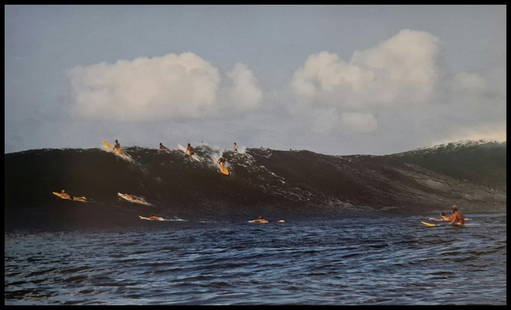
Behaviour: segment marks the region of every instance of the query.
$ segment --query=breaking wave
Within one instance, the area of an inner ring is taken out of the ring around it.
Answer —
[[[444,210],[452,203],[458,203],[465,211],[484,212],[503,212],[506,202],[506,143],[479,143],[420,150],[385,156],[355,155],[349,156],[334,156],[305,151],[285,151],[262,148],[249,148],[237,153],[202,145],[195,148],[200,161],[191,160],[179,150],[164,151],[130,146],[124,150],[134,159],[130,162],[100,149],[43,149],[5,154],[5,209],[7,229],[27,228],[129,225],[144,223],[153,224],[138,217],[156,215],[174,221],[190,222],[228,220],[245,220],[261,215],[267,218],[301,218],[343,216],[383,212],[406,213],[429,213]],[[62,189],[74,195],[87,197],[88,203],[60,199],[50,193]],[[148,206],[131,203],[120,198],[116,193],[127,193],[141,197],[153,206]],[[219,174],[216,161],[221,155],[226,158],[230,176]]]

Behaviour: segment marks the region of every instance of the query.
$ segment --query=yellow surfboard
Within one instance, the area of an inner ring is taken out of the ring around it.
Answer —
[[[219,165],[219,170],[222,174],[226,175],[230,175],[230,173],[228,169],[224,166],[223,165]]]
[[[438,224],[434,224],[422,221],[420,223],[426,226],[431,227],[439,226]]]
[[[139,218],[143,220],[158,221],[168,221],[162,217],[153,216],[149,217],[139,216]]]
[[[129,161],[132,161],[132,159],[124,150],[120,149],[119,150],[115,149],[114,148],[109,142],[105,140],[106,141],[102,141],[102,144],[105,149],[111,152],[112,152],[120,157]]]

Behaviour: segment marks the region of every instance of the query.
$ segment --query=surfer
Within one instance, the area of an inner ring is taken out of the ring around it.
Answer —
[[[63,188],[61,191],[62,196],[67,197],[67,199],[73,200],[73,196],[66,192],[65,191]]]
[[[234,152],[238,152],[238,147],[236,142],[234,142],[233,146],[233,150]]]
[[[441,216],[440,218],[444,221],[450,221],[451,219],[451,217],[444,212],[441,212]]]
[[[188,143],[186,150],[186,154],[190,156],[192,156],[194,153],[194,151],[190,143]]]
[[[130,199],[134,201],[138,201],[141,199],[137,199],[139,198],[135,196],[130,194],[125,194],[125,196],[126,196]]]
[[[266,219],[265,219],[261,216],[259,216],[259,217],[253,220],[252,220],[248,222],[257,223],[266,223],[270,222]]]
[[[453,225],[464,226],[465,219],[463,214],[462,213],[459,209],[457,205],[453,205],[452,208],[452,212],[451,221],[449,224]]]
[[[226,161],[226,159],[222,157],[220,157],[217,162],[221,167],[224,167],[224,165]]]
[[[430,220],[437,221],[451,221],[451,217],[446,214],[445,212],[441,212],[440,217],[441,218],[434,218]]]
[[[169,152],[170,152],[170,149],[169,149],[160,142],[159,149],[162,150]]]
[[[117,139],[115,140],[115,144],[113,148],[114,150],[119,151],[120,149],[121,148],[119,143]]]

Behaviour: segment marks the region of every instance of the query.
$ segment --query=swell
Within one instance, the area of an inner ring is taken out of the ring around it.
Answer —
[[[5,209],[7,229],[30,227],[34,228],[88,226],[165,225],[176,222],[159,222],[140,221],[137,215],[148,216],[153,215],[189,221],[244,220],[261,215],[274,219],[342,216],[380,212],[423,213],[443,210],[451,203],[461,204],[465,209],[480,212],[502,211],[505,207],[506,197],[505,191],[488,187],[496,184],[495,170],[492,166],[488,172],[493,181],[488,184],[478,184],[440,172],[440,170],[413,162],[410,156],[333,156],[304,151],[283,151],[260,148],[248,150],[244,153],[225,152],[202,145],[195,150],[204,161],[196,162],[187,158],[179,151],[163,152],[159,150],[135,147],[125,149],[135,161],[129,162],[99,149],[44,149],[5,154]],[[124,201],[117,196],[118,192],[143,196],[153,207],[137,205]],[[85,196],[92,202],[86,203],[63,200],[50,193],[62,189],[76,196]],[[226,158],[231,176],[220,175],[214,162],[221,155]],[[460,161],[459,166],[467,165],[466,161]],[[505,176],[499,180],[505,184]],[[483,177],[486,172],[478,170]]]

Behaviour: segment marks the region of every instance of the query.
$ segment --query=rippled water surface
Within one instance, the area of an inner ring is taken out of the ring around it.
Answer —
[[[358,218],[340,220],[259,224],[239,223],[197,223],[155,222],[153,226],[120,231],[40,233],[34,234],[5,234],[5,304],[201,304],[205,305],[234,304],[321,304],[344,305],[377,304],[506,304],[506,214],[471,214],[472,221],[464,228],[446,226],[428,227],[418,224],[425,218],[413,217]]]

